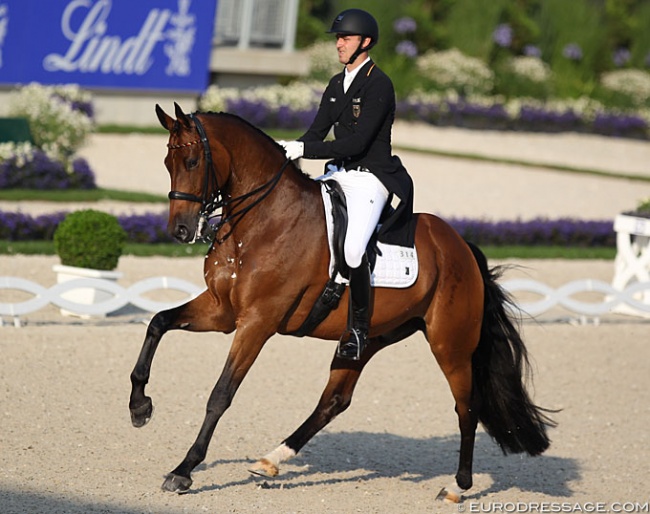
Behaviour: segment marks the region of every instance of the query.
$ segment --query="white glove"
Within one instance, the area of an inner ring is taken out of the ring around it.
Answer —
[[[298,159],[302,157],[304,153],[304,142],[300,141],[277,141],[284,148],[286,156],[289,160],[294,160]]]

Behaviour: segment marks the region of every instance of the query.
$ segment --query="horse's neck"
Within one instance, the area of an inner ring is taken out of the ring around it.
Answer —
[[[217,124],[216,140],[220,140],[224,148],[229,149],[231,175],[229,179],[229,202],[235,202],[228,210],[230,215],[253,203],[260,202],[243,217],[255,219],[257,227],[268,226],[277,222],[281,218],[291,217],[294,212],[317,212],[322,204],[319,187],[314,181],[310,181],[293,163],[286,163],[282,153],[270,138],[237,118],[225,118]],[[250,194],[259,188],[259,192],[254,194],[240,202],[236,200]],[[273,216],[261,214],[272,210]],[[272,182],[281,173],[276,185]],[[274,191],[267,192],[265,185]],[[249,225],[242,219],[242,225]]]
[[[273,227],[288,227],[294,225],[297,217],[303,217],[311,220],[324,214],[322,208],[322,200],[318,184],[302,174],[292,163],[287,164],[282,160],[272,159],[254,159],[249,156],[246,160],[234,158],[231,167],[232,171],[228,196],[228,206],[225,213],[226,217],[233,216],[235,220],[240,216],[236,213],[249,209],[238,224],[238,229],[263,233]],[[259,156],[264,150],[251,153]]]

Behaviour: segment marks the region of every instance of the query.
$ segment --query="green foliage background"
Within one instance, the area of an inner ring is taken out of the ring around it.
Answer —
[[[542,59],[550,65],[555,80],[548,86],[555,96],[562,98],[575,98],[583,95],[598,97],[601,93],[598,89],[598,76],[605,71],[617,69],[613,56],[618,49],[627,49],[631,57],[624,67],[650,70],[650,2],[646,0],[404,0],[400,2],[387,2],[376,0],[301,0],[298,27],[297,46],[305,47],[330,36],[325,33],[338,12],[353,7],[368,10],[376,17],[380,26],[380,43],[373,51],[373,56],[394,79],[398,94],[404,95],[420,85],[418,78],[404,61],[404,56],[396,55],[395,46],[405,36],[394,33],[393,22],[401,17],[408,16],[416,21],[418,29],[407,37],[418,46],[419,54],[431,49],[440,50],[456,48],[469,56],[478,57],[498,71],[500,61],[510,56],[521,55],[528,44],[541,49]],[[498,24],[508,24],[513,30],[512,44],[507,48],[500,48],[493,40],[493,33]],[[583,54],[580,60],[567,59],[563,52],[566,45],[572,43],[579,45]]]

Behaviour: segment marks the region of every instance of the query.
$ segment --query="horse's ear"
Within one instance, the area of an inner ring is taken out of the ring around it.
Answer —
[[[162,126],[167,130],[171,132],[174,122],[173,118],[166,114],[162,108],[157,104],[156,105],[155,109],[158,118]]]
[[[191,128],[191,125],[189,117],[184,113],[179,105],[175,102],[174,103],[175,109],[175,113],[178,121],[187,129]]]

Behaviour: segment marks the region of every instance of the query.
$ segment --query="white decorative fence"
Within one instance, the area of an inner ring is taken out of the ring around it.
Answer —
[[[183,304],[201,293],[204,289],[184,280],[171,277],[153,277],[138,282],[126,288],[110,280],[92,279],[76,279],[46,288],[28,280],[15,277],[0,277],[0,296],[6,289],[31,294],[33,298],[13,303],[0,303],[0,325],[3,316],[11,316],[14,325],[20,326],[20,316],[37,311],[51,304],[82,316],[104,316],[130,305],[148,312],[157,312]],[[556,289],[537,281],[526,279],[503,281],[502,286],[517,299],[517,307],[524,313],[531,316],[537,316],[559,307],[583,317],[598,318],[606,314],[622,312],[650,319],[650,302],[644,301],[650,293],[650,282],[637,282],[621,290],[603,281],[586,279],[570,282]],[[65,293],[78,288],[95,288],[111,294],[108,300],[88,305],[75,302],[64,298]],[[157,290],[174,290],[186,294],[179,301],[163,302],[147,299],[143,295]],[[585,293],[594,293],[599,299],[592,301],[577,300],[573,297]],[[534,300],[522,301],[517,298],[522,295],[533,296]]]
[[[154,277],[142,280],[126,288],[113,281],[93,278],[83,278],[60,283],[48,288],[25,279],[14,277],[0,277],[0,294],[5,290],[11,290],[34,295],[30,299],[15,303],[0,303],[0,316],[9,316],[13,318],[14,325],[20,325],[20,316],[40,310],[50,304],[54,304],[64,310],[82,316],[104,316],[130,305],[148,312],[156,312],[180,305],[195,297],[205,289],[184,280],[172,277]],[[109,293],[107,300],[91,304],[78,303],[65,298],[70,291],[92,288]],[[142,295],[157,290],[174,290],[185,294],[185,298],[172,302],[162,302],[149,299]]]
[[[607,283],[599,280],[585,279],[570,282],[556,289],[537,281],[526,279],[508,280],[501,285],[516,298],[517,293],[530,293],[540,296],[539,300],[531,302],[518,302],[518,309],[532,316],[537,316],[555,307],[562,307],[580,316],[598,317],[611,313],[623,313],[644,317],[650,317],[650,303],[642,301],[644,291],[650,293],[650,282],[637,282],[622,290],[618,289]],[[581,301],[572,297],[583,293],[598,293],[602,295],[602,301]]]

